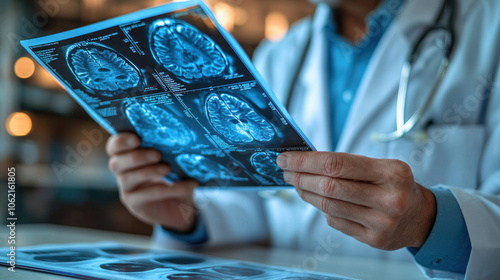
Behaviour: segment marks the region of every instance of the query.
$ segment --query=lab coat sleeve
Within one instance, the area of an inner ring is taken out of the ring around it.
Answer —
[[[491,93],[489,97],[485,121],[487,137],[480,167],[480,182],[479,191],[474,191],[460,188],[451,188],[460,206],[466,222],[472,246],[471,254],[466,274],[466,279],[499,279],[500,275],[500,168],[500,66],[499,57],[490,58],[495,61],[496,69],[496,77],[492,82],[489,90]],[[498,36],[492,36],[491,40],[497,40],[495,45],[498,49],[499,43]]]
[[[195,201],[200,213],[200,218],[205,224],[208,236],[208,241],[204,246],[211,246],[237,244],[247,244],[263,242],[268,239],[268,228],[264,213],[264,209],[262,200],[256,191],[241,191],[219,190],[197,190],[195,193]],[[174,237],[164,230],[159,226],[155,226],[152,237],[152,245],[156,247],[171,248],[183,248],[198,245],[191,245]]]
[[[488,90],[491,92],[488,101],[485,122],[487,136],[479,168],[480,168],[479,186],[477,190],[448,186],[457,200],[463,214],[467,227],[472,247],[470,257],[465,276],[465,279],[499,279],[500,275],[500,165],[500,72],[497,68],[496,77]],[[445,274],[442,272],[434,270],[424,269],[428,276],[433,277],[441,277],[445,276],[454,279],[460,279],[459,275]],[[500,63],[496,63],[497,67],[500,66]]]
[[[500,268],[499,264],[500,256],[500,71],[498,71],[497,76],[492,85],[492,92],[489,101],[486,122],[488,136],[483,155],[483,159],[481,163],[481,184],[478,191],[474,191],[465,189],[451,188],[461,208],[468,228],[472,246],[471,254],[466,275],[466,279],[498,279],[500,276]]]

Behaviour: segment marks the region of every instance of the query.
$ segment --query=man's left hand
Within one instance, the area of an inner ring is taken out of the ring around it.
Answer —
[[[284,178],[287,183],[294,185],[299,195],[306,201],[325,213],[328,225],[373,247],[386,250],[393,250],[405,247],[421,247],[427,238],[433,226],[436,214],[436,204],[434,196],[431,191],[415,182],[411,168],[405,163],[398,160],[370,158],[351,154],[326,152],[285,152],[278,157],[277,162],[280,167],[285,170]]]

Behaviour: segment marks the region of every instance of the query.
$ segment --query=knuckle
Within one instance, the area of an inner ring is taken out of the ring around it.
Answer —
[[[301,189],[297,187],[295,187],[296,190],[299,196],[304,200],[304,191]]]
[[[378,232],[371,232],[368,237],[368,242],[366,243],[372,247],[379,249],[384,249],[388,247],[389,245],[388,237],[387,239],[383,234],[379,234]]]
[[[296,186],[300,188],[304,187],[303,186],[302,181],[301,174],[297,172],[295,172],[291,174],[291,180],[292,185]]]
[[[333,218],[330,216],[326,216],[326,221],[328,225],[329,226],[333,228],[335,228],[336,223],[335,223]]]
[[[116,173],[118,169],[118,162],[115,157],[111,157],[108,161],[108,168],[114,173]]]
[[[117,181],[120,187],[121,188],[122,188],[126,185],[130,178],[131,177],[125,174],[120,174],[122,175],[117,176]]]
[[[326,213],[330,213],[330,211],[332,207],[332,201],[329,199],[325,197],[322,197],[319,202],[319,208],[322,212]]]
[[[393,178],[397,181],[407,180],[408,179],[413,178],[413,174],[410,166],[406,163],[402,161],[398,160],[391,160],[391,167],[392,165],[391,171]]]
[[[298,170],[302,170],[305,166],[306,164],[306,160],[305,156],[299,153],[294,156],[294,160],[292,161],[291,162],[293,167]]]
[[[333,177],[338,176],[339,172],[340,173],[342,166],[342,161],[340,157],[336,157],[334,156],[328,155],[326,159],[325,165],[324,167],[326,175],[332,176]]]
[[[333,196],[335,189],[335,182],[333,178],[328,177],[324,177],[320,179],[319,186],[320,189],[322,194],[328,196]]]
[[[386,231],[393,231],[397,226],[399,221],[397,217],[393,216],[387,216],[381,219],[380,220],[380,224],[382,228]]]
[[[385,205],[387,209],[393,213],[404,213],[406,210],[408,206],[408,197],[403,193],[405,192],[396,190],[391,192],[391,194],[387,196]]]

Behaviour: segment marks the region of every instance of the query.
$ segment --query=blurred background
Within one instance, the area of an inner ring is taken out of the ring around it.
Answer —
[[[131,216],[120,203],[116,183],[107,166],[107,158],[104,147],[109,134],[98,126],[62,88],[57,81],[30,57],[19,44],[20,40],[38,37],[71,29],[142,9],[171,2],[164,0],[0,0],[0,120],[0,177],[2,194],[0,198],[0,218],[5,221],[7,206],[7,168],[16,167],[16,209],[17,223],[50,223],[149,235],[153,229]],[[261,40],[279,40],[293,23],[313,13],[314,7],[306,0],[211,0],[207,2],[222,25],[231,32],[250,57]]]

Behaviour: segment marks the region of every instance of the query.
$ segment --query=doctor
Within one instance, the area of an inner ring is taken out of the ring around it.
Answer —
[[[286,152],[276,161],[285,171],[285,180],[295,186],[295,190],[270,193],[195,191],[196,182],[187,181],[168,186],[161,177],[169,172],[168,166],[161,164],[159,151],[139,148],[139,138],[126,132],[110,138],[107,149],[110,156],[110,168],[117,176],[122,201],[135,216],[144,221],[156,225],[153,240],[165,246],[199,243],[218,244],[270,241],[273,245],[314,251],[322,248],[329,254],[369,256],[391,259],[414,259],[429,277],[480,279],[497,279],[500,274],[500,100],[500,2],[493,0],[456,0],[456,15],[451,17],[447,9],[443,14],[443,22],[451,21],[456,34],[449,66],[441,81],[437,78],[448,39],[441,43],[441,31],[427,36],[414,62],[405,102],[406,114],[397,113],[401,69],[425,29],[435,23],[445,0],[344,0],[319,4],[314,17],[297,24],[281,42],[263,44],[256,53],[255,63],[278,97],[287,105],[292,116],[318,150],[335,152]],[[390,132],[403,130],[406,122],[422,107],[426,109],[413,128],[399,138],[387,139]],[[435,84],[439,85],[429,105],[425,103]]]

